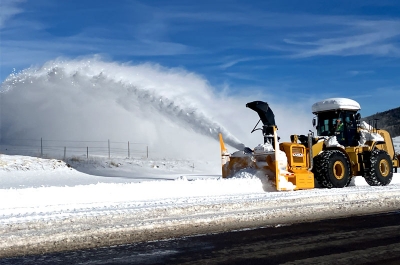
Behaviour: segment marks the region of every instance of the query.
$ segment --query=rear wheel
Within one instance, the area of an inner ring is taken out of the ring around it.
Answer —
[[[382,150],[377,149],[372,151],[370,155],[370,159],[366,163],[364,174],[364,177],[367,183],[371,186],[384,186],[389,185],[391,181],[393,176],[393,166],[392,161],[390,157],[387,152]]]
[[[351,179],[349,162],[345,154],[338,150],[327,150],[320,154],[314,158],[314,174],[317,181],[322,187],[329,188],[342,188],[349,185]]]

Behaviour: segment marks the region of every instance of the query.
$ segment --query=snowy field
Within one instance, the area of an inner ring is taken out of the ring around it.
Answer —
[[[276,192],[270,184],[262,181],[250,172],[243,172],[239,177],[230,179],[221,179],[219,161],[207,162],[180,160],[122,159],[113,159],[99,158],[87,160],[74,158],[65,162],[58,160],[24,156],[0,155],[0,257],[31,253],[103,246],[197,234],[218,232],[271,225],[275,226],[311,220],[397,210],[400,202],[400,173],[394,174],[392,183],[385,187],[369,187],[361,177],[354,178],[350,187],[342,189],[317,189],[301,191]]]

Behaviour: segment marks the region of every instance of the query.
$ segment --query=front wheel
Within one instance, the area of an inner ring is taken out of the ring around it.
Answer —
[[[366,162],[366,167],[364,173],[364,177],[367,183],[371,186],[384,186],[389,185],[392,179],[393,175],[393,166],[392,161],[390,157],[386,151],[377,149],[373,151],[372,150],[369,161]]]
[[[345,154],[338,150],[327,150],[315,157],[314,162],[314,174],[318,182],[322,187],[329,188],[342,188],[348,186],[351,180],[350,171],[350,164]]]

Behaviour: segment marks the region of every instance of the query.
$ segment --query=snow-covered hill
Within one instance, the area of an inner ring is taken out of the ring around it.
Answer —
[[[273,225],[279,225],[316,219],[329,218],[351,215],[396,210],[400,201],[400,174],[395,174],[392,184],[385,187],[369,187],[361,177],[356,177],[350,187],[342,189],[320,189],[286,192],[276,192],[270,184],[263,182],[250,172],[243,172],[240,177],[221,180],[218,163],[212,163],[177,160],[118,159],[76,160],[66,163],[59,160],[32,157],[0,155],[0,256],[4,256],[110,245],[147,240],[154,240],[172,237]]]

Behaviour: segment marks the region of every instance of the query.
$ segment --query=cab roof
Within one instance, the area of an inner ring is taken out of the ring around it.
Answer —
[[[345,98],[330,98],[314,103],[312,106],[312,113],[316,114],[317,113],[328,111],[337,110],[350,110],[357,111],[361,109],[361,108],[359,103],[351,99]]]

